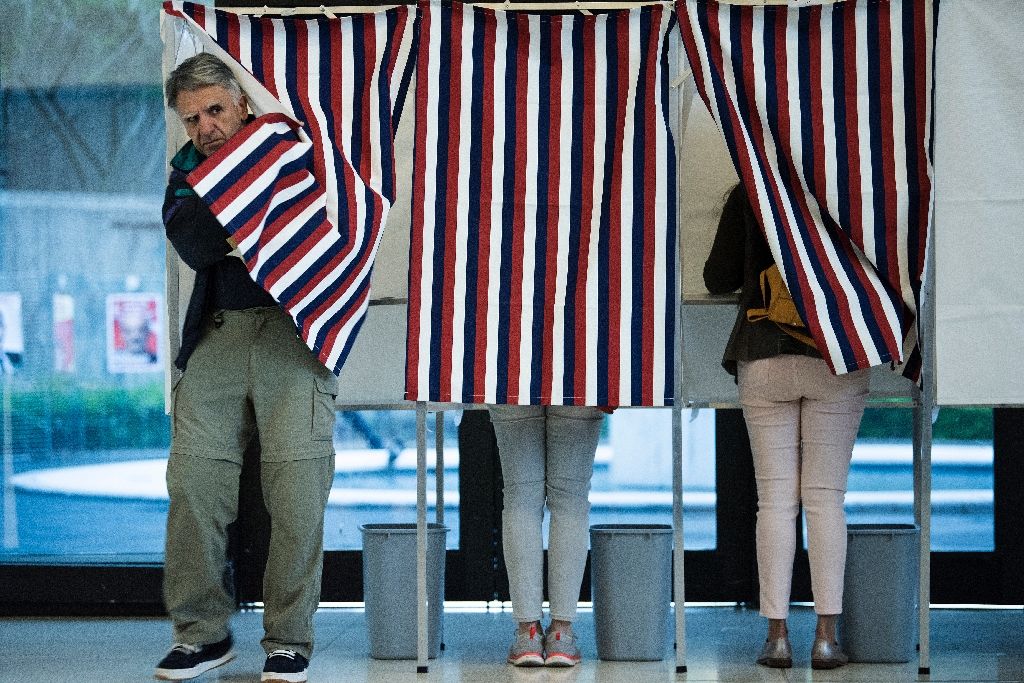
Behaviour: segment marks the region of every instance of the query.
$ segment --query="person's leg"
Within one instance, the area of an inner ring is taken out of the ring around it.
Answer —
[[[189,645],[202,645],[223,640],[229,633],[228,623],[236,604],[225,582],[227,543],[226,527],[237,517],[238,490],[243,454],[251,439],[253,420],[243,373],[239,373],[236,357],[250,345],[252,329],[244,320],[234,319],[217,326],[210,317],[205,322],[203,337],[191,357],[186,371],[172,391],[172,442],[167,471],[167,483],[170,499],[167,527],[164,581],[165,603],[172,620],[175,641]]]
[[[504,484],[503,495],[502,529],[503,547],[514,620],[525,629],[542,618],[543,583],[543,544],[542,531],[544,502],[545,422],[543,408],[536,406],[490,406],[490,413],[496,436]]]
[[[164,592],[165,604],[172,621],[174,642],[197,646],[218,642],[229,636],[229,620],[235,609],[235,598],[225,583],[227,544],[227,526],[237,517],[238,485],[241,465],[237,462],[171,453],[167,469],[167,484],[171,502],[168,513],[164,575]]]
[[[596,408],[551,406],[547,410],[546,443],[546,500],[550,515],[548,551],[548,593],[553,630],[568,629],[575,618],[589,542],[588,522],[590,506],[588,496],[592,478],[594,458],[605,414]]]
[[[798,373],[804,385],[812,389],[803,403],[802,422],[802,453],[801,494],[806,518],[812,586],[816,612],[819,616],[819,630],[829,643],[835,641],[835,618],[842,610],[843,587],[847,539],[844,503],[850,460],[868,394],[868,371],[862,371],[836,376],[829,371],[824,361],[808,358],[802,360]]]
[[[262,451],[261,464],[262,495],[270,517],[271,533],[267,564],[264,575],[264,637],[261,642],[268,655],[277,650],[288,650],[308,660],[314,647],[313,617],[319,603],[323,557],[323,529],[325,508],[334,476],[333,435],[337,378],[314,357],[302,341],[296,337],[293,323],[281,309],[261,309],[259,332],[250,363],[251,389]],[[297,674],[306,664],[280,663],[295,666]]]
[[[760,588],[760,614],[775,622],[772,626],[777,636],[784,635],[784,620],[788,617],[793,565],[796,543],[795,521],[799,510],[799,430],[800,400],[790,397],[783,367],[786,356],[740,363],[738,372],[739,394],[752,450],[758,497],[758,510],[756,526],[756,541]]]
[[[288,649],[310,659],[314,640],[313,619],[320,597],[323,556],[323,534],[324,512],[334,475],[334,455],[326,457],[282,462],[261,461],[261,476],[264,498],[271,520],[271,532],[267,565],[264,577],[264,637],[261,642],[267,654],[278,649]]]

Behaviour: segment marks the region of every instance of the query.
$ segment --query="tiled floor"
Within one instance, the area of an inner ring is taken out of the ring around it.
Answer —
[[[503,662],[512,623],[508,612],[452,607],[444,617],[445,650],[439,659],[431,660],[428,675],[415,675],[415,661],[381,661],[369,659],[362,609],[320,609],[316,618],[318,645],[310,670],[310,681],[322,683],[376,681],[528,682],[533,683],[565,682],[700,681],[1024,681],[1024,610],[932,610],[931,677],[918,677],[918,661],[897,665],[855,664],[830,672],[811,671],[808,660],[814,617],[808,608],[796,608],[790,622],[796,661],[793,670],[769,670],[753,663],[765,627],[755,611],[729,607],[691,607],[687,609],[687,673],[676,676],[674,659],[646,664],[596,661],[592,612],[581,611],[578,626],[585,661],[573,670],[514,669]],[[126,682],[151,680],[152,667],[168,646],[170,627],[165,619],[75,619],[0,619],[0,679],[3,683]],[[233,624],[239,656],[235,661],[197,680],[243,683],[257,682],[264,655],[258,643],[261,633],[261,613],[239,613]]]

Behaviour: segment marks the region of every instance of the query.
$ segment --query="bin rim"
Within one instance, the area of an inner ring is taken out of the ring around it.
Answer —
[[[398,534],[415,534],[417,530],[417,523],[413,522],[411,523],[368,523],[359,525],[359,530],[364,534],[379,534],[383,535]],[[427,527],[427,533],[446,533],[451,530],[449,526],[433,522],[428,522]]]
[[[920,532],[920,528],[917,524],[909,523],[895,523],[891,524],[879,523],[860,523],[858,524],[847,524],[847,530],[848,534],[861,535],[912,535]]]
[[[672,525],[664,524],[596,524],[589,527],[590,533],[611,534],[670,534],[674,531]]]

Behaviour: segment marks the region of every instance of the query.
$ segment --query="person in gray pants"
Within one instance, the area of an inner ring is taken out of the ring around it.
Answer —
[[[492,405],[489,409],[496,436],[504,484],[502,522],[503,549],[516,628],[506,661],[515,666],[571,667],[580,662],[580,651],[573,628],[588,549],[589,495],[594,459],[606,409],[593,407]],[[545,632],[541,625],[543,590],[543,520],[545,506],[550,512],[548,555],[548,592],[551,622]]]
[[[253,282],[223,228],[186,181],[187,175],[251,121],[245,96],[226,64],[208,53],[181,62],[166,81],[167,103],[180,116],[190,140],[174,157],[164,204],[166,235],[183,261],[197,273],[187,312],[172,390],[172,440],[166,478],[170,499],[166,540],[164,597],[173,625],[174,646],[156,667],[155,677],[165,680],[187,680],[234,658],[230,623],[236,602],[224,582],[228,525],[236,519],[243,454],[255,438],[260,446],[260,490],[271,520],[269,554],[264,579],[264,681],[303,682],[313,647],[313,615],[320,599],[324,512],[334,473],[333,435],[337,379],[298,338],[294,323],[270,295]]]

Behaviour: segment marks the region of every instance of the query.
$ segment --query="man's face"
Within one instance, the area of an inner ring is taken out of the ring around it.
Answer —
[[[189,137],[200,152],[208,157],[222,146],[236,133],[242,128],[248,115],[245,95],[235,99],[227,88],[217,85],[212,85],[192,91],[183,91],[178,94],[176,110],[182,121]]]

